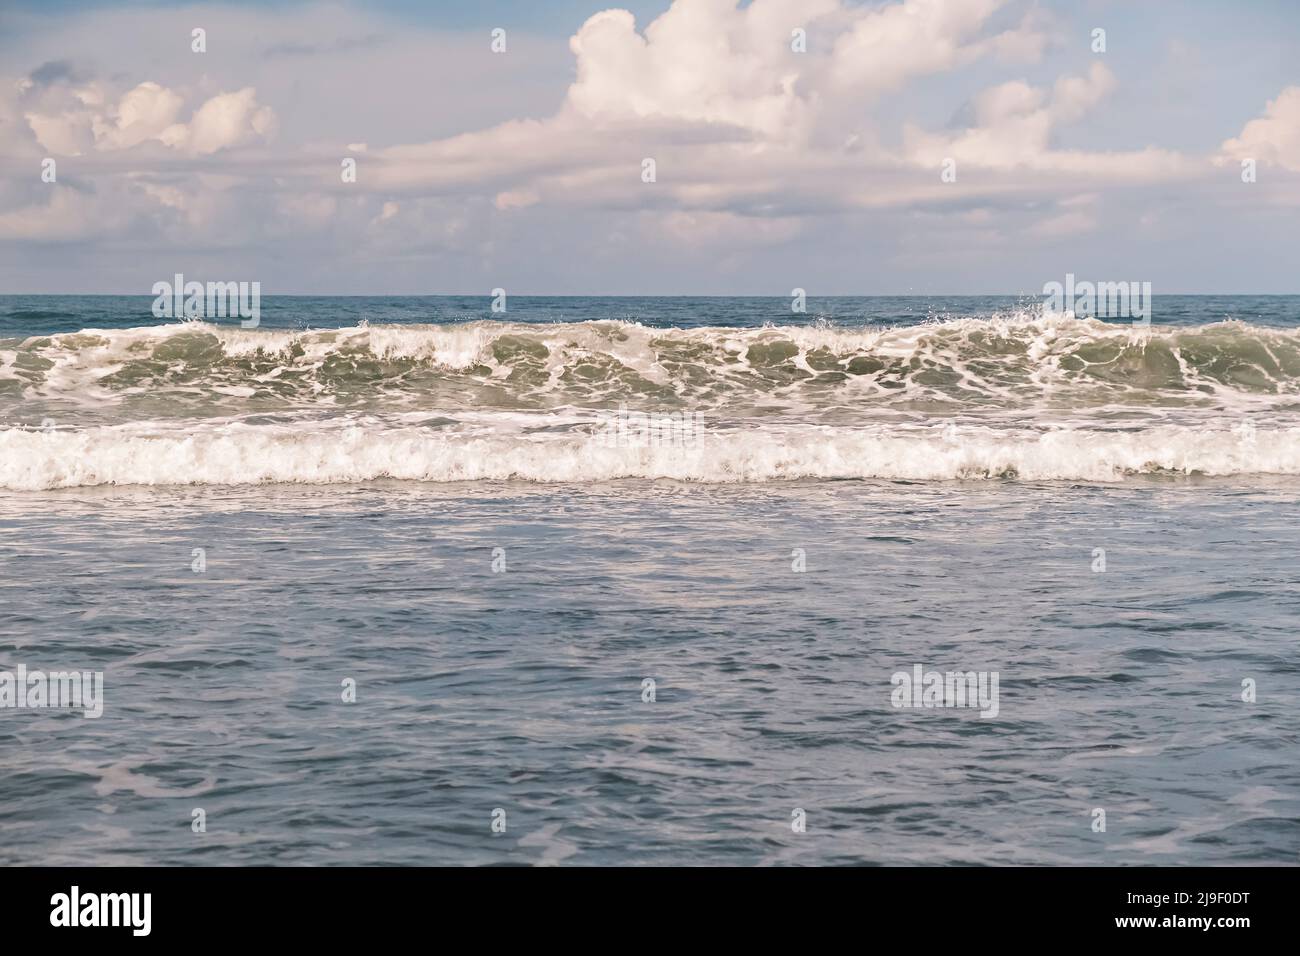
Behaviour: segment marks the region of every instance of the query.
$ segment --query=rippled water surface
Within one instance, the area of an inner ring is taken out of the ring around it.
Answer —
[[[370,482],[364,485],[74,489],[0,497],[0,667],[103,669],[106,701],[101,719],[47,711],[0,711],[0,863],[264,864],[1300,863],[1300,714],[1295,628],[1300,607],[1300,508],[1294,479],[1140,479],[1119,486],[1047,482],[806,482],[729,486],[636,481],[588,484]],[[891,674],[914,667],[999,672],[1000,713],[891,707]],[[207,833],[191,832],[193,808],[206,810]],[[356,680],[356,703],[340,700],[345,678]],[[794,809],[807,812],[807,832],[791,831]],[[1107,831],[1093,832],[1093,809],[1106,809]],[[1257,683],[1255,703],[1240,699],[1245,678]],[[206,572],[192,571],[194,548],[205,549]],[[1106,549],[1106,571],[1093,572],[1095,548]],[[506,832],[491,832],[496,809],[505,810]],[[656,681],[654,702],[643,701],[644,679]]]

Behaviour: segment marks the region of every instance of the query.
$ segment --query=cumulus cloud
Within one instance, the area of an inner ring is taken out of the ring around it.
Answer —
[[[1040,16],[1032,13],[1011,29],[995,32],[987,28],[993,16],[1008,5],[1008,0],[905,0],[872,8],[846,4],[836,0],[757,0],[743,7],[735,0],[679,0],[640,33],[631,12],[612,8],[590,17],[570,40],[578,77],[566,96],[564,109],[594,121],[643,120],[721,124],[740,127],[769,142],[791,142],[809,134],[817,124],[838,124],[846,113],[861,110],[881,94],[896,90],[917,77],[945,72],[986,57],[1036,60],[1047,41]]]
[[[801,70],[787,44],[789,28],[759,32],[753,21],[769,20],[773,10],[794,4],[757,2],[744,11],[726,0],[705,0],[694,4],[677,3],[639,34],[633,15],[624,9],[606,10],[588,19],[569,43],[576,60],[577,79],[568,92],[564,109],[596,123],[640,120],[712,123],[737,126],[770,138],[783,139],[801,126],[810,103],[796,88]],[[834,8],[834,3],[813,0],[802,17],[792,8],[782,23],[798,23]]]
[[[909,125],[904,134],[906,154],[911,161],[934,167],[951,157],[960,166],[997,170],[1029,169],[1033,171],[1122,180],[1164,179],[1190,174],[1194,165],[1172,151],[1155,149],[1103,152],[1060,149],[1053,144],[1055,131],[1081,119],[1117,88],[1116,78],[1104,64],[1095,61],[1085,75],[1059,77],[1050,92],[1017,80],[986,89],[974,97],[970,105],[971,125],[953,134],[932,134]]]
[[[270,107],[258,106],[255,89],[249,87],[233,93],[223,93],[208,100],[196,111],[189,124],[171,145],[178,145],[200,155],[208,155],[224,148],[241,145],[256,140],[269,138],[276,129],[276,117]]]
[[[1249,121],[1238,136],[1225,141],[1221,148],[1221,160],[1253,158],[1262,163],[1274,164],[1293,172],[1300,172],[1300,86],[1287,86],[1275,99],[1268,102],[1263,116]]]
[[[1036,19],[1030,16],[1017,28],[992,35],[982,34],[992,15],[1006,5],[1006,0],[964,0],[958,4],[941,0],[910,0],[862,12],[851,18],[849,27],[836,41],[829,71],[842,87],[879,93],[897,88],[911,78],[950,70],[991,54],[1035,60],[1042,53],[1047,41]]]
[[[109,150],[130,148],[148,140],[159,140],[171,145],[184,136],[184,127],[176,122],[185,100],[180,95],[153,82],[143,82],[125,94],[116,105],[105,114],[91,115],[91,127],[96,148]],[[32,125],[39,138],[41,133]],[[48,145],[42,137],[42,144]]]
[[[202,102],[187,122],[180,119],[186,101],[182,94],[152,81],[143,81],[114,100],[99,83],[53,91],[31,84],[19,87],[20,95],[42,90],[23,115],[40,146],[56,155],[81,155],[89,152],[125,150],[153,141],[195,155],[209,155],[223,149],[269,138],[276,129],[276,118],[272,108],[258,104],[255,89],[250,86],[232,93],[221,93]]]
[[[1132,114],[1133,92],[1150,92],[1151,78],[1124,71],[1121,59],[1088,55],[1084,22],[1030,0],[678,0],[646,24],[620,8],[594,13],[564,40],[512,34],[509,57],[492,56],[482,39],[389,20],[349,7],[312,7],[312,14],[215,5],[210,34],[263,37],[243,54],[195,58],[184,45],[154,55],[139,10],[77,16],[48,34],[21,76],[0,77],[0,151],[8,178],[0,177],[0,240],[58,242],[129,235],[131,248],[172,250],[201,235],[207,249],[227,237],[253,251],[288,247],[325,275],[357,262],[401,269],[423,290],[430,256],[457,263],[453,285],[469,270],[533,267],[544,279],[582,257],[555,255],[559,237],[615,264],[622,249],[697,250],[687,264],[742,262],[740,250],[794,256],[804,247],[832,257],[867,244],[922,249],[940,237],[975,260],[992,243],[1026,235],[1043,247],[1101,230],[1114,190],[1178,181],[1171,203],[1194,195],[1187,183],[1239,155],[1300,172],[1300,87],[1288,87],[1242,129],[1255,104],[1228,118],[1212,141],[1242,130],[1209,155],[1162,149],[1160,116]],[[44,156],[59,156],[59,183],[42,184],[37,171]],[[434,60],[447,66],[415,83],[403,72]],[[951,157],[960,169],[957,186],[941,181],[941,165]],[[356,158],[359,178],[341,184],[339,161]],[[115,23],[119,45],[101,43],[101,23]],[[656,160],[656,182],[642,181],[642,161]],[[1043,57],[1072,43],[1059,65]],[[355,76],[374,77],[382,97]],[[542,49],[543,67],[526,65]]]
[[[1037,58],[1046,42],[1042,17],[1032,13],[1005,30],[990,27],[1008,0],[909,0],[867,8],[831,0],[679,0],[640,32],[630,11],[609,9],[590,17],[570,40],[577,76],[558,111],[548,119],[516,121],[438,141],[379,150],[368,182],[377,190],[467,190],[493,196],[500,212],[550,203],[615,206],[649,203],[683,209],[789,215],[820,208],[864,208],[947,199],[939,190],[938,167],[947,158],[992,170],[1034,169],[1040,173],[1137,180],[1182,175],[1184,164],[1177,155],[1155,149],[1102,152],[1061,150],[1054,142],[1057,131],[1085,116],[1117,88],[1117,78],[1099,61],[1081,76],[1062,77],[1048,90],[1015,80],[978,93],[967,109],[974,122],[954,135],[905,126],[902,149],[883,147],[869,111],[876,98],[920,76],[957,69],[980,59]],[[638,176],[643,157],[655,158],[662,172],[652,192],[644,188]]]

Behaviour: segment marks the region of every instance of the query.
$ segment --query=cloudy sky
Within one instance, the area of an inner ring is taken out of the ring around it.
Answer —
[[[440,2],[163,4],[5,0],[0,6],[0,292],[147,292],[178,271],[195,280],[260,280],[264,293],[485,293],[497,286],[516,294],[771,294],[1032,293],[1073,271],[1080,279],[1150,281],[1159,292],[1300,292],[1300,9],[1293,0],[1141,0],[657,0],[606,8],[597,0]],[[1242,182],[1242,159],[1255,160],[1256,182]],[[191,50],[193,29],[205,30],[206,53]],[[355,183],[343,179],[346,158],[356,160]],[[1105,52],[1095,52],[1094,30],[1104,29]],[[492,50],[496,30],[504,30],[505,52]],[[42,181],[51,158],[57,179]]]

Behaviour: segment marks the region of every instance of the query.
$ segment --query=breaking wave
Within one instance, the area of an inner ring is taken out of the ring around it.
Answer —
[[[338,483],[388,478],[433,481],[512,479],[574,482],[638,478],[714,482],[873,478],[931,480],[1005,477],[1113,481],[1140,474],[1300,475],[1300,332],[1229,321],[1195,327],[1131,327],[1069,317],[1022,314],[884,328],[798,327],[663,329],[622,321],[534,324],[483,321],[290,332],[189,323],[0,340],[0,488],[30,490],[109,484]],[[621,407],[655,413],[683,411],[702,416],[707,426],[687,444],[628,447],[600,439],[601,418]]]
[[[122,404],[144,395],[172,394],[183,405],[237,402],[271,407],[310,402],[352,406],[378,400],[425,407],[429,403],[551,408],[559,404],[637,399],[669,405],[679,402],[719,406],[738,400],[786,397],[811,399],[813,403],[928,400],[951,404],[1024,403],[1063,392],[1077,402],[1177,400],[1200,402],[1224,396],[1300,394],[1300,331],[1254,327],[1234,320],[1197,327],[1132,327],[1064,317],[1019,315],[998,319],[967,319],[879,329],[815,327],[660,329],[624,321],[530,324],[481,321],[441,325],[366,326],[306,332],[251,330],[197,323],[0,340],[0,394],[30,398],[72,398]]]
[[[1060,429],[1011,431],[986,427],[836,428],[813,426],[748,427],[706,432],[687,445],[617,446],[601,439],[591,427],[579,425],[565,431],[525,431],[505,425],[444,433],[422,426],[398,426],[369,422],[327,422],[310,429],[295,425],[205,424],[189,428],[125,425],[70,431],[0,431],[0,488],[31,490],[110,484],[165,484],[346,483],[388,478],[438,482],[511,479],[541,482],[591,482],[635,478],[724,483],[803,479],[895,479],[928,480],[1004,478],[1118,481],[1139,474],[1207,475],[1300,474],[1300,427],[1277,430],[1191,430],[1171,425],[1127,431]]]

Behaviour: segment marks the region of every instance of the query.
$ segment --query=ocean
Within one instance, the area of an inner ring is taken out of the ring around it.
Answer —
[[[1300,861],[1300,564],[1300,296],[1155,296],[1150,326],[1045,313],[1036,297],[810,297],[802,314],[785,298],[600,298],[474,297],[266,297],[258,326],[154,319],[151,296],[0,296],[0,864],[976,864],[1295,864]],[[102,672],[102,714],[42,705],[3,675]]]

